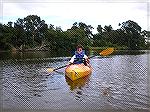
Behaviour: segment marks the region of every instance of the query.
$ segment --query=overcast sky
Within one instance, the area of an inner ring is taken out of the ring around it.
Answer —
[[[5,0],[1,0],[0,9],[1,10],[0,15],[0,22],[4,24],[5,24],[9,21],[15,22],[19,18],[23,18],[29,15],[36,15],[40,16],[43,21],[44,19],[47,24],[52,24],[56,26],[61,26],[62,30],[65,30],[71,28],[72,24],[75,22],[83,22],[87,24],[88,25],[92,25],[94,28],[93,32],[96,32],[96,29],[98,25],[102,25],[103,28],[106,25],[112,25],[113,29],[116,29],[121,28],[117,25],[128,20],[132,20],[138,23],[142,28],[142,30],[149,30],[150,28],[150,27],[148,28],[150,20],[149,14],[150,12],[150,5],[148,1],[149,0],[144,0],[141,2],[136,0],[132,1],[127,0],[126,2],[124,1],[120,1],[112,0],[114,1],[108,0],[78,0],[52,0],[54,1],[48,0]]]

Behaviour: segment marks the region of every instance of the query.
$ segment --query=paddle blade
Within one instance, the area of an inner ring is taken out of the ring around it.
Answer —
[[[108,48],[104,50],[99,53],[101,56],[106,56],[111,54],[112,52],[113,54],[114,48]]]
[[[47,71],[50,72],[54,71],[54,69],[50,68],[48,68]]]

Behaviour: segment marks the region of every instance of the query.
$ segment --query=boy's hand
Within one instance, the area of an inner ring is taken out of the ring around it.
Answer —
[[[67,65],[69,65],[74,64],[70,62],[69,61]]]

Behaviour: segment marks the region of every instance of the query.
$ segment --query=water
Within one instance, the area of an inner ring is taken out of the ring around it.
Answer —
[[[59,55],[53,56],[46,53],[41,55],[40,56],[34,53],[30,53],[30,55],[22,54],[22,57],[14,55],[3,54],[0,67],[1,73],[0,77],[1,101],[1,106],[3,110],[10,110],[17,109],[21,110],[28,109],[26,110],[39,109],[45,110],[49,109],[56,110],[54,109],[65,110],[94,110],[102,110],[105,112],[109,112],[106,110],[119,110],[119,112],[124,111],[130,112],[132,110],[138,111],[149,112],[150,108],[150,94],[149,87],[150,83],[149,66],[148,68],[149,62],[150,54],[147,50],[147,52],[139,54],[133,55],[128,55],[112,55],[107,57],[103,57],[97,56],[91,59],[91,65],[93,69],[92,74],[86,77],[73,82],[66,77],[64,72],[65,68],[60,69],[56,72],[47,73],[47,68],[55,68],[66,64],[71,57],[64,57],[63,55]]]

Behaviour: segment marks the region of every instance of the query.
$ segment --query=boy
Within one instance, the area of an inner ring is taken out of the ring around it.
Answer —
[[[85,53],[83,49],[83,46],[82,45],[78,45],[77,47],[77,51],[75,51],[75,55],[73,56],[69,62],[69,64],[80,64],[85,63],[83,64],[87,66],[88,64],[89,66],[89,59]]]

